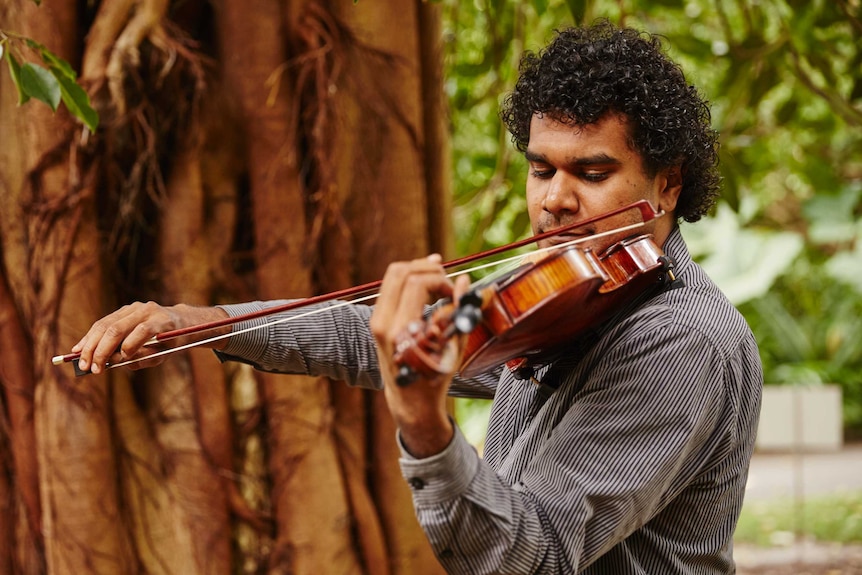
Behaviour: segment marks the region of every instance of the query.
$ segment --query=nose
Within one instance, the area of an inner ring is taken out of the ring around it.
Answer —
[[[561,171],[557,171],[554,175],[548,182],[547,188],[542,200],[542,209],[547,212],[553,215],[559,220],[564,219],[565,215],[576,213],[579,209],[579,201],[575,183],[571,178]]]

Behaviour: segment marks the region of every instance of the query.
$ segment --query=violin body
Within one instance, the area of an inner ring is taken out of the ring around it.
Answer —
[[[405,334],[397,348],[396,361],[419,373],[451,373],[457,369],[465,378],[478,374],[517,358],[524,358],[527,362],[540,363],[592,327],[599,325],[628,302],[664,280],[666,266],[663,252],[654,242],[651,235],[642,235],[616,243],[601,254],[575,247],[562,248],[541,260],[527,264],[488,286],[477,288],[481,309],[481,318],[466,336],[460,363],[456,364],[447,341],[457,330],[451,328],[454,304],[441,308],[430,318],[425,330]]]

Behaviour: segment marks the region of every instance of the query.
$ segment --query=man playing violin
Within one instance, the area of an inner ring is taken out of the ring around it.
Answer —
[[[645,228],[675,265],[676,281],[652,289],[563,348],[563,352],[526,374],[503,366],[473,377],[420,375],[407,386],[394,384],[400,367],[392,360],[397,340],[435,298],[456,298],[468,289],[466,281],[450,282],[437,255],[389,266],[376,305],[335,307],[307,322],[288,323],[235,335],[218,344],[221,358],[247,362],[262,370],[324,375],[383,391],[399,432],[402,471],[412,490],[417,516],[443,566],[451,573],[729,574],[735,572],[731,541],[742,503],[759,411],[762,376],[756,343],[743,319],[690,257],[676,223],[697,221],[710,209],[718,192],[717,145],[707,105],[652,36],[602,23],[589,28],[562,30],[542,52],[525,56],[517,85],[503,105],[502,117],[530,166],[526,189],[528,210],[534,234],[548,232],[644,199],[670,215],[650,221]],[[210,308],[140,304],[129,305],[97,322],[72,350],[80,353],[79,368],[99,373],[108,362],[147,353],[141,346],[155,334],[271,306],[271,301]],[[446,411],[446,394],[494,397],[483,458],[469,445]],[[598,252],[632,232],[597,236],[638,219],[637,212],[627,212],[542,241],[547,247],[580,236]]]

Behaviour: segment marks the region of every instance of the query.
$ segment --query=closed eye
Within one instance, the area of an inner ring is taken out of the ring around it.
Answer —
[[[592,171],[588,172],[583,172],[582,177],[586,180],[592,182],[601,182],[607,179],[609,175],[609,172],[597,172]]]
[[[610,178],[613,172],[621,165],[620,161],[604,153],[599,153],[594,155],[572,159],[562,166],[565,171],[587,182],[594,183],[600,183]],[[525,156],[529,163],[530,171],[530,176],[539,179],[550,179],[557,173],[558,167],[551,163],[546,156],[527,149]]]
[[[530,173],[531,176],[540,179],[547,179],[551,178],[555,174],[556,170],[549,168],[540,168],[535,166],[531,168]]]

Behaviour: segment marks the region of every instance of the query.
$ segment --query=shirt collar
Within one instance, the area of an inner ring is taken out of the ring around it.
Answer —
[[[686,244],[679,227],[675,225],[662,247],[665,254],[673,260],[677,275],[684,273],[689,266],[692,260]]]

